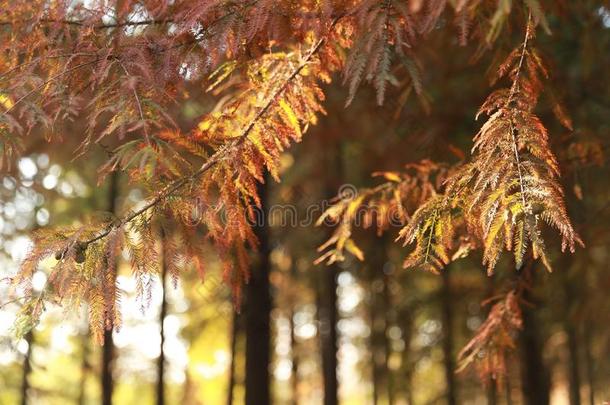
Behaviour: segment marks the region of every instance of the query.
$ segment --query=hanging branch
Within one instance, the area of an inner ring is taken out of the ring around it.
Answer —
[[[177,219],[174,239],[180,239],[180,252],[177,247],[170,267],[175,268],[176,256],[189,257],[199,268],[200,249],[190,244],[187,217],[196,207],[197,202],[217,198],[219,207],[224,207],[229,225],[221,226],[219,209],[213,207],[201,214],[207,230],[207,238],[213,242],[223,264],[225,278],[233,284],[235,296],[238,301],[241,285],[248,276],[248,259],[243,243],[256,244],[248,218],[252,213],[252,202],[257,205],[256,180],[262,181],[261,174],[265,167],[274,174],[281,145],[288,146],[291,140],[296,142],[310,123],[315,123],[315,113],[323,110],[317,102],[323,95],[315,83],[326,75],[321,66],[312,67],[307,76],[300,75],[322,48],[338,20],[337,18],[322,37],[294,64],[295,56],[279,53],[264,59],[261,66],[270,69],[276,64],[278,78],[261,87],[253,86],[252,91],[254,95],[267,95],[263,104],[259,107],[256,102],[257,98],[236,98],[235,104],[245,109],[237,118],[229,114],[234,108],[229,105],[227,113],[219,118],[212,114],[208,119],[216,120],[212,125],[219,125],[212,131],[222,142],[220,147],[193,173],[179,177],[139,208],[114,221],[98,223],[92,222],[80,227],[43,229],[33,235],[34,247],[23,262],[19,273],[12,280],[13,286],[24,288],[27,298],[18,320],[18,333],[23,334],[36,322],[46,302],[67,302],[72,305],[91,299],[100,301],[89,292],[96,291],[107,263],[119,253],[123,246],[128,250],[136,282],[138,297],[147,302],[150,298],[151,277],[158,272],[150,257],[156,253],[152,219],[147,213],[171,199],[172,204],[165,205],[168,214]],[[45,287],[39,295],[31,289],[31,279],[40,261],[54,254],[57,261],[48,278],[47,285],[53,285],[52,289]],[[184,195],[179,192],[196,180],[202,184]],[[232,125],[239,126],[240,118],[247,119],[235,137]],[[217,186],[217,193],[207,193],[212,182]],[[192,135],[203,142],[206,134],[199,132]],[[98,310],[106,305],[96,301],[92,306]],[[90,324],[98,334],[99,322]]]
[[[316,43],[305,56],[302,61],[278,88],[250,122],[246,125],[241,133],[232,141],[224,145],[219,149],[195,172],[189,176],[180,179],[175,181],[169,185],[155,197],[148,202],[141,208],[129,214],[95,236],[80,243],[86,247],[89,244],[96,242],[110,234],[113,230],[121,227],[145,213],[160,203],[168,197],[174,194],[187,184],[195,180],[212,168],[226,156],[230,151],[234,150],[240,145],[248,139],[248,136],[258,121],[262,119],[271,107],[276,102],[278,97],[311,60],[314,55],[318,52],[327,39],[326,35]],[[337,21],[337,19],[331,24],[331,31]]]

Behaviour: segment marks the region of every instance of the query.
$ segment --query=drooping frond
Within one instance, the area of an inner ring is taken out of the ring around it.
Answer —
[[[365,256],[352,237],[353,227],[361,226],[365,229],[375,225],[378,235],[393,226],[402,227],[398,237],[408,244],[417,241],[415,249],[405,261],[405,267],[423,266],[435,272],[453,259],[465,255],[469,249],[460,237],[460,248],[454,251],[455,227],[456,216],[442,194],[444,183],[450,169],[429,160],[423,160],[417,163],[407,164],[404,172],[378,172],[373,174],[389,181],[373,188],[360,190],[344,189],[338,197],[338,201],[325,211],[317,221],[317,225],[328,223],[336,226],[331,236],[318,250],[321,254],[316,263],[326,262],[330,264],[344,260],[346,250],[362,261]]]
[[[484,260],[489,272],[493,271],[502,251],[506,249],[514,252],[516,267],[521,268],[527,249],[531,247],[533,256],[540,259],[551,270],[540,226],[543,221],[557,229],[562,239],[562,250],[568,249],[573,252],[576,244],[583,244],[572,226],[565,207],[563,191],[559,183],[559,169],[557,161],[550,147],[548,131],[533,111],[542,88],[542,80],[548,75],[538,51],[530,45],[534,27],[529,23],[524,43],[510,54],[498,70],[498,78],[509,77],[512,84],[510,88],[502,88],[493,92],[478,111],[490,116],[474,139],[472,162],[465,167],[463,174],[449,185],[448,192],[461,193],[466,197],[465,206],[484,247]]]
[[[169,112],[175,103],[189,98],[189,83],[200,81],[224,62],[256,59],[276,44],[305,44],[309,35],[321,36],[339,12],[328,2],[304,2],[297,6],[292,2],[261,0],[234,2],[211,0],[149,1],[139,2],[123,1],[121,11],[110,5],[36,1],[15,5],[10,1],[3,3],[0,19],[1,51],[3,58],[0,62],[0,141],[4,151],[10,151],[15,142],[7,143],[2,132],[23,135],[34,129],[42,129],[49,139],[59,137],[61,126],[77,119],[87,122],[85,136],[79,138],[81,152],[85,152],[90,145],[101,141],[113,143],[126,137],[145,138],[150,147],[157,132],[177,128]]]
[[[19,289],[24,299],[24,308],[31,308],[35,310],[22,310],[16,324],[17,334],[23,334],[37,323],[46,302],[57,303],[73,310],[86,301],[89,305],[89,319],[92,332],[97,341],[101,342],[103,338],[103,330],[110,328],[119,328],[121,323],[118,307],[120,293],[116,285],[115,263],[122,236],[121,230],[116,230],[105,239],[85,246],[81,241],[94,235],[98,228],[107,224],[106,220],[99,221],[91,221],[88,226],[38,230],[33,235],[33,246],[23,263],[20,272],[12,279],[12,284]],[[51,267],[47,283],[42,291],[34,291],[31,281],[41,262]]]
[[[137,292],[144,305],[149,301],[152,281],[159,273],[157,239],[159,222],[168,215],[181,223],[169,237],[181,241],[181,248],[173,247],[174,255],[193,260],[198,271],[204,273],[199,261],[201,254],[189,241],[189,228],[199,228],[215,248],[223,265],[225,279],[233,286],[237,301],[243,283],[248,277],[248,256],[245,245],[257,245],[251,225],[256,224],[255,209],[260,204],[256,185],[263,181],[263,172],[268,171],[277,178],[279,154],[293,142],[298,142],[309,126],[316,123],[317,115],[324,112],[320,102],[325,98],[318,84],[329,78],[329,72],[338,66],[332,49],[324,48],[327,36],[313,42],[307,51],[275,52],[245,63],[226,75],[237,85],[228,102],[202,119],[197,129],[190,134],[165,133],[159,142],[148,144],[146,139],[115,151],[111,160],[112,170],[127,169],[136,173],[159,170],[155,176],[139,176],[160,189],[154,196],[120,218],[89,223],[81,227],[59,230],[47,229],[38,237],[19,274],[13,281],[14,286],[24,290],[32,307],[40,308],[46,302],[89,303],[92,333],[100,340],[104,329],[118,327],[120,320],[117,311],[118,290],[114,278],[114,263],[120,250],[126,248],[136,280]],[[39,264],[55,260],[49,281],[42,294],[34,294],[28,286]],[[145,151],[152,156],[162,147],[180,150],[180,154],[168,154],[164,160],[176,162],[160,170],[155,158],[145,165],[131,166],[132,162]],[[41,310],[24,312],[29,318],[19,324],[34,325]],[[198,170],[193,170],[188,162],[204,160]]]
[[[408,225],[400,231],[399,238],[404,240],[404,246],[415,243],[415,247],[402,265],[406,268],[420,267],[431,272],[436,273],[451,261],[450,252],[454,245],[455,231],[455,218],[452,214],[451,206],[447,204],[447,200],[441,195],[437,195],[422,205],[413,215]]]
[[[475,335],[460,352],[458,356],[459,363],[457,373],[474,364],[482,380],[487,381],[493,378],[500,387],[502,379],[507,373],[507,355],[516,347],[515,338],[517,333],[521,330],[523,325],[520,304],[520,293],[516,290],[511,290],[506,294],[495,299],[486,319],[478,329]]]
[[[343,71],[343,78],[349,89],[349,94],[346,105],[352,102],[359,87],[365,81],[371,83],[376,91],[377,104],[383,104],[389,85],[401,86],[401,78],[408,78],[408,89],[413,90],[423,103],[427,103],[426,96],[422,88],[420,68],[414,51],[418,37],[432,32],[441,22],[446,10],[450,4],[453,9],[461,43],[465,44],[472,30],[476,30],[480,37],[485,37],[483,47],[494,41],[511,12],[510,0],[500,1],[498,4],[473,0],[450,2],[439,0],[405,2],[401,0],[363,0],[348,9],[346,20],[342,23],[347,34],[346,46],[349,48]],[[477,18],[483,22],[475,27]],[[540,8],[539,18],[545,17]],[[536,4],[536,0],[529,3]]]

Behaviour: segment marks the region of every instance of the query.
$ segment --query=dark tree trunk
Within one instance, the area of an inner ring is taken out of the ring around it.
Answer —
[[[27,350],[24,356],[23,363],[22,381],[21,388],[21,405],[27,405],[29,402],[28,392],[30,388],[29,378],[32,370],[32,348],[34,341],[34,337],[33,330],[29,330],[24,337],[24,338],[27,343]]]
[[[167,314],[167,295],[166,297],[168,262],[167,251],[165,247],[165,234],[162,230],[161,235],[161,247],[162,251],[161,276],[162,298],[159,316],[160,334],[160,353],[157,362],[156,405],[165,405],[165,367],[166,363],[164,350],[165,336],[164,321]]]
[[[106,329],[104,332],[102,351],[102,364],[100,378],[101,376],[102,398],[102,405],[112,405],[112,399],[114,386],[113,381],[113,375],[114,361],[115,354],[113,336],[112,337],[113,329]]]
[[[453,330],[453,321],[454,315],[452,305],[453,305],[451,284],[449,271],[451,267],[447,267],[441,273],[442,280],[441,295],[440,299],[441,303],[443,338],[442,342],[444,362],[444,368],[446,384],[446,397],[448,405],[457,405],[457,389],[455,377],[455,367],[453,355],[453,343],[454,339]]]
[[[413,332],[413,316],[411,308],[405,303],[405,307],[401,309],[397,319],[401,324],[403,338],[405,345],[402,355],[401,376],[400,384],[396,388],[403,393],[406,404],[410,405],[414,405],[412,387],[413,361],[411,358],[412,353],[411,348],[411,343]]]
[[[231,355],[228,386],[227,393],[227,405],[233,405],[234,399],[234,391],[236,376],[236,367],[237,349],[237,345],[239,330],[239,314],[236,310],[233,313],[231,335]]]
[[[523,400],[525,405],[548,405],[550,398],[550,380],[548,372],[542,356],[542,345],[538,320],[536,318],[535,307],[528,305],[522,305],[523,329],[520,334],[521,354],[521,381]],[[525,279],[535,276],[535,270],[531,259],[521,271],[520,278]],[[536,304],[529,288],[524,288],[523,293],[523,300],[526,302]]]
[[[578,350],[577,331],[574,325],[570,324],[570,320],[566,326],[567,338],[569,357],[568,367],[569,369],[569,387],[570,405],[581,405],[580,396],[580,380],[579,371]]]
[[[369,342],[372,361],[373,404],[388,402],[389,405],[393,404],[393,390],[389,365],[391,351],[390,340],[388,334],[392,309],[388,275],[386,274],[387,254],[385,249],[387,238],[385,236],[375,240],[379,247],[370,257],[369,281],[370,301],[369,308],[371,332]]]
[[[490,405],[496,405],[497,403],[497,395],[496,382],[494,381],[490,381],[486,384],[488,384],[486,388],[487,404]]]
[[[540,340],[537,322],[531,309],[523,306],[523,330],[521,333],[521,369],[522,391],[525,405],[545,405],[549,404],[550,395],[549,390],[549,380],[548,373],[544,364],[541,353],[542,347]]]
[[[369,341],[369,351],[371,355],[371,379],[373,391],[372,394],[372,404],[375,405],[379,404],[380,380],[381,380],[380,376],[381,372],[377,358],[379,334],[376,327],[377,321],[375,292],[374,291],[374,270],[371,270],[371,277],[369,286],[369,290],[371,295],[369,307],[369,323],[371,330]]]
[[[324,387],[324,405],[338,405],[337,354],[338,349],[337,334],[337,324],[338,320],[337,305],[337,281],[338,269],[336,265],[332,265],[320,270],[322,273],[322,285],[318,290],[319,297],[318,301],[318,315],[322,362],[322,367]]]
[[[511,384],[510,375],[507,375],[506,379],[505,380],[505,395],[506,403],[507,405],[511,405],[513,404],[512,397],[512,388]]]
[[[390,289],[390,275],[386,273],[386,268],[384,264],[383,282],[384,290],[383,289],[384,297],[384,312],[385,316],[384,335],[385,357],[385,366],[387,389],[388,405],[393,405],[394,401],[394,381],[390,365],[390,361],[392,352],[391,343],[389,335],[389,330],[391,326],[391,322],[393,307],[392,299]]]
[[[246,287],[246,378],[246,405],[262,405],[271,403],[270,388],[270,376],[269,369],[271,357],[270,348],[271,331],[270,326],[270,314],[272,306],[272,301],[270,291],[270,262],[269,258],[270,252],[270,233],[268,225],[268,187],[265,183],[258,187],[262,205],[262,220],[255,224],[255,232],[259,242],[258,259],[251,269],[250,280]]]
[[[591,350],[591,325],[585,325],[583,336],[584,338],[585,364],[586,372],[586,376],[589,387],[589,405],[595,405],[595,392],[594,369],[594,363],[593,356]]]
[[[112,330],[106,330],[104,333],[104,344],[102,348],[102,367],[101,374],[102,396],[102,405],[112,405],[113,383],[113,378],[112,374],[114,359],[114,345],[112,335]]]
[[[115,353],[112,332],[112,325],[110,325],[110,329],[106,328],[104,335],[102,351],[101,383],[102,397],[102,405],[112,405],[113,385],[113,369]],[[112,213],[116,213],[116,204],[119,192],[118,189],[119,174],[117,172],[113,172],[110,176],[110,181],[108,193],[108,211]]]
[[[489,405],[496,405],[497,403],[498,380],[494,378],[487,381],[486,391],[487,403]],[[489,299],[495,295],[495,274],[487,275],[487,273],[484,269],[484,276],[486,280],[487,284],[487,297],[484,299]],[[488,316],[492,305],[488,305],[486,316]],[[507,380],[511,377],[506,374],[506,378]]]
[[[292,403],[293,405],[297,405],[299,401],[298,390],[299,381],[298,377],[299,361],[299,357],[297,351],[297,345],[295,333],[295,321],[294,323],[295,311],[293,306],[290,313],[290,341],[292,362],[291,379]]]
[[[562,271],[560,276],[562,280],[565,297],[564,320],[564,327],[567,337],[568,361],[569,393],[570,405],[580,405],[580,384],[578,346],[578,331],[577,320],[572,316],[573,308],[577,303],[578,299],[577,281],[572,278],[570,273],[573,261],[571,256],[568,256],[563,259],[564,263],[563,267],[565,271]]]

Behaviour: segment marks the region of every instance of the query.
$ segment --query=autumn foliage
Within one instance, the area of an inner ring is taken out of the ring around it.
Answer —
[[[242,285],[248,281],[248,251],[258,244],[251,225],[260,202],[257,187],[267,172],[278,181],[281,153],[299,140],[324,114],[324,85],[336,79],[347,85],[347,106],[358,96],[358,89],[369,82],[374,87],[377,104],[414,94],[422,105],[428,104],[417,53],[419,44],[434,30],[454,31],[456,44],[477,43],[477,56],[487,52],[504,33],[518,32],[520,37],[502,63],[493,67],[493,88],[477,114],[487,117],[474,137],[471,153],[459,162],[408,161],[403,171],[375,173],[384,183],[337,200],[319,219],[337,223],[330,240],[321,247],[320,263],[342,261],[348,253],[365,260],[353,236],[354,217],[364,209],[364,227],[376,227],[379,232],[391,232],[390,217],[402,224],[396,240],[405,245],[405,268],[421,268],[437,273],[450,263],[480,248],[489,274],[495,270],[504,250],[512,253],[518,271],[531,256],[552,269],[544,235],[548,226],[560,235],[562,249],[572,251],[582,243],[569,218],[560,181],[560,166],[549,141],[551,135],[534,111],[550,71],[534,41],[548,29],[544,10],[538,1],[431,0],[339,1],[116,0],[116,4],[1,0],[0,9],[0,151],[4,170],[41,137],[48,142],[69,144],[79,160],[99,146],[108,151],[108,159],[99,171],[101,181],[114,171],[128,172],[132,182],[144,185],[150,194],[145,202],[117,215],[112,214],[75,226],[37,230],[33,235],[34,247],[11,282],[26,297],[16,329],[22,334],[34,325],[49,302],[72,308],[88,302],[91,329],[100,342],[105,329],[121,327],[114,263],[124,249],[128,254],[141,298],[145,306],[152,279],[158,275],[158,235],[166,234],[171,274],[177,279],[184,268],[191,267],[205,275],[201,238],[211,242],[223,264],[225,281],[232,285],[238,303]],[[485,374],[501,372],[505,354],[521,325],[519,312],[520,288],[509,288],[498,298],[477,335],[462,351],[463,366],[477,361]],[[204,90],[217,100],[215,107],[184,128],[175,121],[176,107]],[[31,289],[32,275],[43,261],[53,261],[53,270],[42,293]],[[570,118],[556,99],[551,107],[564,127],[571,128]],[[64,130],[77,120],[87,124],[77,133]]]

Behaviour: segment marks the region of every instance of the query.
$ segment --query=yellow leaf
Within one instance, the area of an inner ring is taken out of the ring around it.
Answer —
[[[397,172],[376,172],[372,175],[376,177],[381,176],[390,181],[396,182],[398,183],[402,181],[402,179]]]
[[[279,103],[279,104],[284,113],[285,118],[287,122],[294,131],[300,138],[301,134],[301,128],[297,117],[294,111],[290,105],[282,98]]]
[[[364,255],[361,249],[356,245],[352,239],[348,239],[345,244],[345,246],[346,250],[352,254],[361,261],[365,260],[364,259]]]
[[[11,99],[8,95],[0,93],[0,105],[1,105],[7,110],[11,109],[14,105],[13,101]]]

